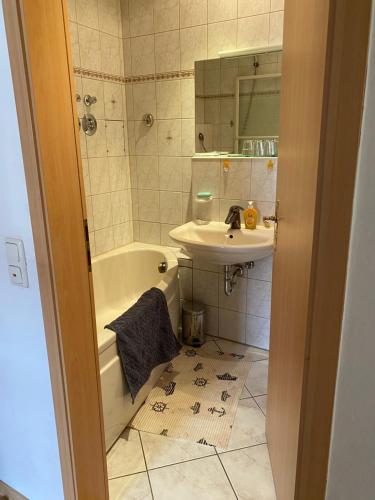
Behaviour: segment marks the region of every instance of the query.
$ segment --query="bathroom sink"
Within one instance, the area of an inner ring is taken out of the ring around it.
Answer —
[[[258,260],[273,254],[274,230],[273,226],[266,228],[262,226],[257,226],[256,230],[249,230],[244,228],[238,229],[229,229],[229,226],[221,222],[210,222],[206,224],[199,224],[194,221],[191,221],[170,231],[169,236],[189,254],[193,257],[204,259],[214,264],[225,265],[230,265]]]

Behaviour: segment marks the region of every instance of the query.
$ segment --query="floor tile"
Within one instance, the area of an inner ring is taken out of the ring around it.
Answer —
[[[264,414],[266,415],[267,403],[267,395],[263,395],[265,396],[258,396],[254,398]]]
[[[154,434],[143,432],[141,432],[141,438],[145,455],[147,467],[149,469],[160,467],[194,459],[210,456],[215,454],[214,448],[209,446],[201,445],[188,441],[174,439]]]
[[[276,498],[273,481],[267,446],[265,444],[227,453],[220,456],[221,460],[233,486],[237,494],[239,500],[276,500]]]
[[[245,385],[250,392],[253,396],[257,396],[267,394],[268,374],[268,360],[265,360],[252,363],[250,369]]]
[[[152,500],[152,495],[146,471],[142,473],[128,476],[116,479],[109,480],[109,492],[110,500]]]
[[[231,486],[225,474],[217,456],[213,456],[162,468],[151,470],[149,473],[153,492],[155,500],[189,500],[193,499],[206,500],[233,500],[236,498]]]
[[[107,456],[108,479],[110,479],[125,475],[133,474],[138,472],[142,472],[146,470],[141,444],[138,431],[130,429],[126,429],[110,451]]]
[[[240,399],[243,399],[252,397],[250,393],[245,386],[244,386],[243,390],[241,394]]]
[[[243,344],[221,339],[217,340],[223,351],[228,352],[233,352],[237,354],[246,354],[249,358],[250,361],[268,360],[268,351],[267,351]]]
[[[228,446],[226,450],[216,450],[220,453],[223,452],[256,445],[266,442],[265,429],[265,417],[253,399],[253,398],[240,400],[237,410]]]

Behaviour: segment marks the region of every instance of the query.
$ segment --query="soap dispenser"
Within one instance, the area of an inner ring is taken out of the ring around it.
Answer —
[[[248,207],[244,212],[244,221],[246,229],[250,229],[252,230],[256,229],[258,218],[258,212],[256,208],[255,209],[253,200],[248,202]]]

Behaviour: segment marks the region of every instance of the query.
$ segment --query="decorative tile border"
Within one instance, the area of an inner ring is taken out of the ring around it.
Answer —
[[[100,72],[79,67],[74,67],[74,74],[89,78],[110,81],[118,83],[140,83],[150,81],[158,81],[178,79],[190,78],[194,77],[194,70],[186,70],[171,72],[159,73],[146,75],[126,76],[116,75]]]

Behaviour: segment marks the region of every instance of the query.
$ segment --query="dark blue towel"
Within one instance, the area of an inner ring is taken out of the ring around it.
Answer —
[[[169,315],[167,303],[163,292],[157,288],[152,288],[141,296],[137,303],[115,320],[105,327],[116,332],[118,352],[122,363],[123,371],[129,387],[133,402],[137,394],[148,379],[154,367],[170,361],[179,353],[181,346],[174,335]]]

